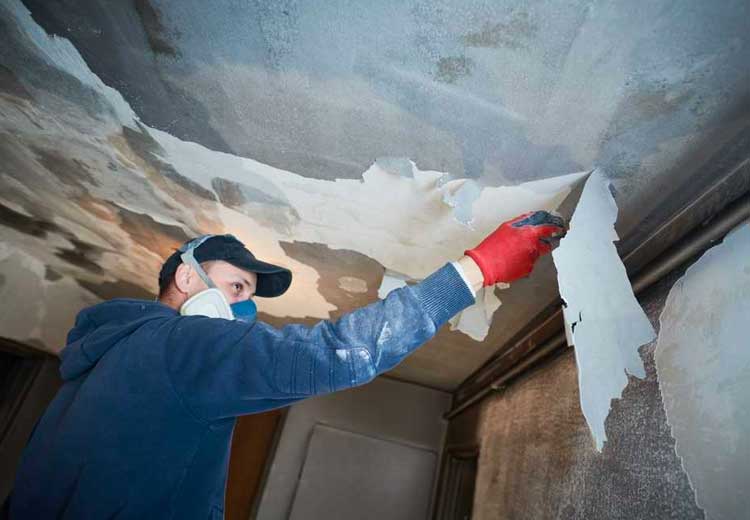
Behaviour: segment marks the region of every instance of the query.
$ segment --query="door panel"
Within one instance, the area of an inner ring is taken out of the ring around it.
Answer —
[[[435,452],[394,442],[345,431],[317,424],[313,430],[304,465],[293,503],[290,520],[306,520],[312,518],[374,520],[414,520],[427,518],[437,457]]]

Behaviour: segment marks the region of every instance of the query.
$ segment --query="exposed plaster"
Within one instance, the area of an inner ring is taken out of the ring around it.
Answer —
[[[667,418],[676,442],[675,448],[695,490],[697,504],[705,510],[707,518],[714,520],[745,518],[750,510],[750,495],[747,491],[747,484],[750,480],[750,413],[747,406],[750,393],[750,353],[746,321],[750,315],[750,222],[736,228],[721,243],[704,254],[671,288],[660,318],[660,332],[655,354],[657,371]]]
[[[609,189],[610,185],[599,170],[595,170],[588,179],[570,223],[570,231],[552,254],[557,271],[560,294],[565,303],[563,310],[569,344],[575,345],[582,411],[591,430],[597,449],[601,449],[606,438],[605,421],[609,413],[611,400],[619,398],[628,381],[628,376],[645,377],[644,367],[638,352],[639,347],[655,338],[655,332],[643,310],[634,296],[631,285],[613,242],[619,239],[614,227],[617,216],[617,206]]]

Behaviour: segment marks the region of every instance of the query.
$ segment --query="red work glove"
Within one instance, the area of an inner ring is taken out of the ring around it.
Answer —
[[[526,276],[532,271],[535,261],[542,255],[551,252],[551,239],[563,237],[565,230],[564,220],[545,211],[536,211],[524,214],[502,224],[473,249],[465,251],[465,255],[471,257],[479,267],[484,277],[484,286],[489,286],[501,282],[510,282]]]

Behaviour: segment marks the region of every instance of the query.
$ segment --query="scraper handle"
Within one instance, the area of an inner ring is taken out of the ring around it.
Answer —
[[[564,236],[566,224],[562,218],[545,211],[534,211],[519,216],[502,224],[473,249],[465,251],[465,255],[473,259],[483,273],[485,287],[501,282],[511,282],[529,275],[537,259],[541,256],[550,252],[555,242]]]

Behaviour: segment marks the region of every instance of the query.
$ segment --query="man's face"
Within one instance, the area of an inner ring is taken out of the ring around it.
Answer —
[[[254,296],[257,288],[257,274],[255,273],[246,271],[224,261],[217,260],[217,261],[206,262],[203,266],[207,274],[211,279],[219,290],[224,294],[230,304],[246,300]],[[198,278],[202,291],[206,288],[204,283]]]

